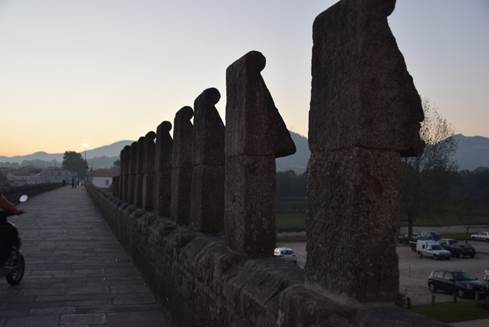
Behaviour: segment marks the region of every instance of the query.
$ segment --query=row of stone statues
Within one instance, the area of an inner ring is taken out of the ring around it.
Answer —
[[[313,29],[312,86],[309,120],[309,142],[311,153],[308,169],[306,230],[307,246],[306,281],[309,286],[364,302],[392,301],[398,294],[398,260],[396,252],[399,218],[400,157],[422,153],[423,143],[419,137],[420,122],[424,119],[421,101],[387,21],[395,6],[395,0],[341,0],[316,18]],[[233,249],[249,255],[270,255],[275,245],[274,195],[275,189],[275,158],[295,153],[295,147],[260,74],[265,66],[265,58],[259,52],[250,52],[227,68],[226,128],[214,106],[221,96],[216,89],[207,89],[195,100],[194,109],[185,106],[175,115],[173,141],[170,135],[171,124],[163,121],[155,135],[152,131],[121,152],[122,174],[114,189],[122,199],[203,232],[218,233],[224,229],[226,242]]]
[[[116,196],[143,209],[171,219],[181,225],[188,225],[196,231],[215,234],[224,232],[227,243],[232,249],[248,255],[272,255],[275,245],[275,158],[295,153],[295,146],[266,86],[261,74],[267,61],[260,52],[251,51],[228,67],[226,78],[227,99],[226,108],[226,128],[215,106],[222,97],[216,88],[205,89],[195,100],[193,108],[184,106],[175,115],[173,127],[173,139],[170,133],[173,125],[167,121],[162,122],[155,133],[151,131],[129,146],[121,151],[121,175],[114,179],[113,190]]]

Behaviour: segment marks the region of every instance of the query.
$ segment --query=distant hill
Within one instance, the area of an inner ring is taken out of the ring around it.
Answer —
[[[465,136],[462,134],[456,134],[454,137],[457,143],[457,148],[452,158],[455,162],[459,170],[474,170],[480,167],[489,167],[489,138],[478,136]],[[277,170],[280,171],[293,170],[297,173],[305,172],[310,154],[308,146],[307,138],[291,131],[291,135],[296,145],[297,151],[293,156],[277,159]]]
[[[90,150],[89,149],[86,153],[87,160],[90,167],[95,169],[112,167],[113,162],[118,159],[120,151],[127,145],[131,144],[134,141],[124,140]],[[32,165],[38,167],[43,168],[47,165],[52,166],[61,165],[63,158],[63,153],[58,153],[50,154],[42,151],[31,154],[22,156],[11,156],[13,157],[0,156],[0,162],[4,162],[15,163],[23,165]],[[82,154],[84,156],[83,151]]]
[[[453,137],[457,143],[457,149],[453,157],[453,159],[456,163],[460,171],[461,170],[474,170],[480,167],[489,167],[489,138],[485,137],[477,136],[465,136],[462,134],[458,134]]]
[[[477,136],[469,137],[462,134],[458,134],[454,136],[458,146],[453,158],[460,170],[473,170],[482,167],[489,167],[489,138]],[[310,154],[307,138],[301,135],[291,131],[291,136],[296,145],[297,150],[295,154],[287,157],[276,159],[277,171],[283,171],[292,170],[298,173],[303,173],[306,169]],[[112,167],[113,162],[118,159],[119,154],[123,147],[132,143],[134,141],[124,140],[105,146],[100,147],[87,151],[87,159],[90,167],[95,169]],[[28,164],[43,162],[41,166],[45,166],[48,161],[56,161],[60,166],[63,158],[63,153],[53,154],[49,154],[45,152],[37,152],[29,155],[10,157],[0,156],[0,162],[8,162],[22,164]]]
[[[277,171],[285,171],[292,170],[298,173],[303,173],[307,168],[307,164],[309,159],[310,153],[307,138],[297,133],[290,131],[291,136],[296,146],[296,153],[290,156],[277,159],[276,162]]]

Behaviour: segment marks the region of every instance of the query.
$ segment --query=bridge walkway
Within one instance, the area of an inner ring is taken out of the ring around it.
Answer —
[[[141,275],[116,239],[89,197],[84,187],[73,189],[69,186],[36,196],[21,206],[26,211],[24,215],[10,219],[19,229],[23,244],[23,250],[26,260],[26,271],[24,279],[20,285],[13,287],[8,285],[5,279],[0,280],[0,327],[34,326],[38,327],[51,326],[116,326],[121,327],[140,326],[170,326],[168,320],[145,283]]]

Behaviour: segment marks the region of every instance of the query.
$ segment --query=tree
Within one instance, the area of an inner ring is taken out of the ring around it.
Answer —
[[[81,154],[73,151],[66,151],[64,154],[63,161],[62,165],[64,169],[68,170],[77,174],[79,178],[84,178],[87,174],[88,166],[86,161],[82,158]]]
[[[120,167],[121,163],[119,159],[115,161],[114,160],[113,165],[115,167]]]
[[[452,154],[456,149],[456,143],[453,137],[453,129],[448,122],[428,101],[424,100],[423,107],[425,115],[425,119],[421,126],[420,132],[420,136],[426,144],[423,154],[417,157],[402,159],[402,165],[401,188],[401,205],[402,211],[406,214],[408,223],[408,239],[412,238],[414,221],[422,214],[430,213],[437,205],[448,198],[449,189],[448,185],[451,173],[455,170],[455,166],[451,159]]]

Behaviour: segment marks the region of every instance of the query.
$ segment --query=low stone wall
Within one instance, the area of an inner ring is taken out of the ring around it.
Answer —
[[[15,187],[0,188],[0,192],[8,199],[12,202],[15,203],[21,195],[26,194],[30,197],[46,192],[53,190],[62,186],[62,183],[51,183],[47,184],[26,185]]]
[[[331,300],[325,295],[304,287],[304,272],[294,264],[275,258],[261,258],[251,259],[236,253],[227,248],[222,237],[214,237],[194,232],[185,227],[178,226],[172,221],[141,210],[114,197],[106,190],[97,189],[88,184],[87,189],[115,234],[138,266],[158,299],[172,314],[177,326],[247,327],[266,326],[384,326],[388,327],[399,326],[446,326],[448,325],[430,321],[423,317],[392,305],[341,305]]]

